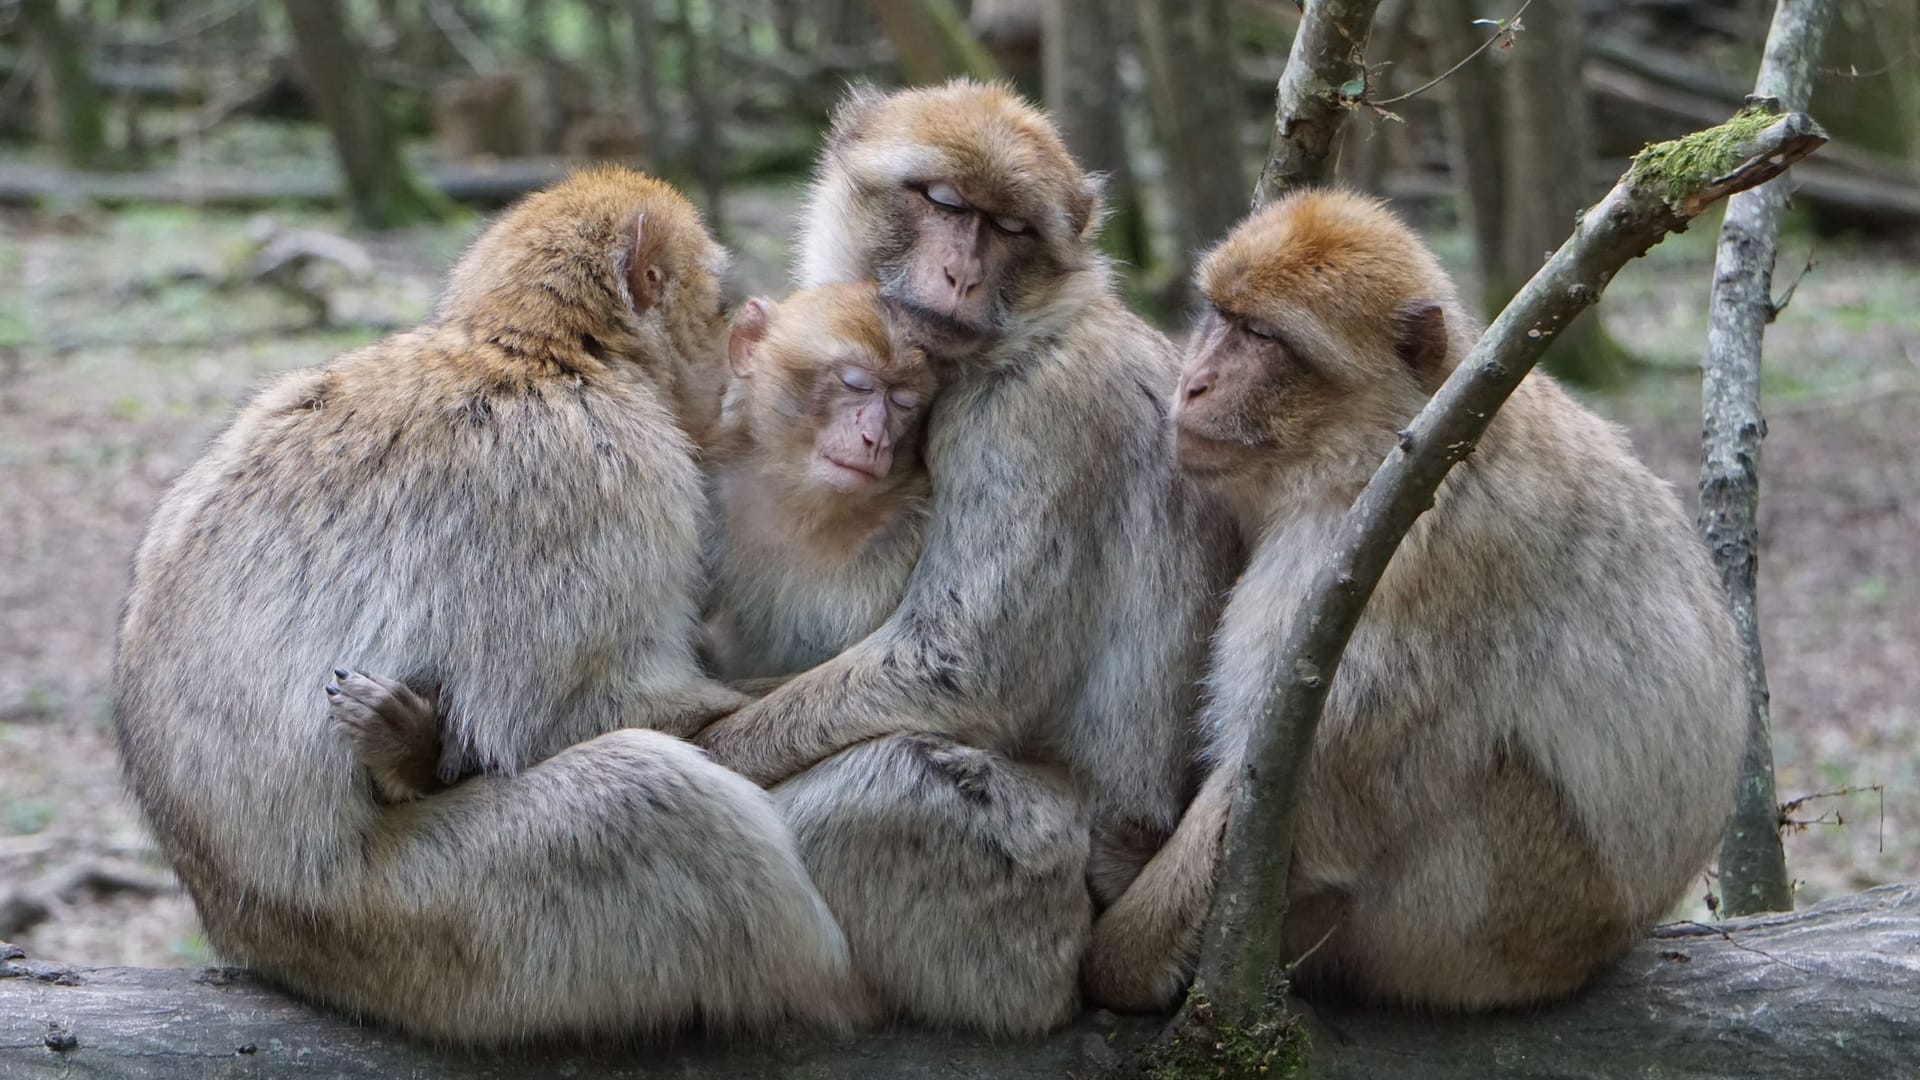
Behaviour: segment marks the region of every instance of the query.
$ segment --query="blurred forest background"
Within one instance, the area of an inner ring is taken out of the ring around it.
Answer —
[[[1138,306],[1177,333],[1186,318],[1190,259],[1244,212],[1272,123],[1272,94],[1299,14],[1291,0],[285,0],[0,0],[0,936],[64,961],[171,965],[208,958],[191,913],[121,794],[112,747],[108,667],[129,556],[155,500],[261,374],[323,360],[424,316],[442,272],[486,211],[589,160],[628,160],[681,183],[740,257],[736,295],[782,292],[797,203],[831,105],[850,79],[902,86],[964,73],[1008,79],[1050,108],[1084,163],[1109,175],[1108,245]],[[1920,418],[1920,0],[1840,0],[1810,108],[1836,140],[1786,179],[1795,194],[1774,293],[1793,295],[1767,337],[1761,603],[1782,799],[1796,799],[1787,853],[1804,900],[1920,874],[1920,459],[1910,436]],[[1341,181],[1386,196],[1423,227],[1482,306],[1497,310],[1641,145],[1724,120],[1751,85],[1772,7],[1764,0],[1533,0],[1493,6],[1474,0],[1384,0],[1343,141]],[[1631,267],[1549,355],[1548,365],[1628,429],[1641,454],[1693,504],[1699,457],[1699,382],[1717,216]]]

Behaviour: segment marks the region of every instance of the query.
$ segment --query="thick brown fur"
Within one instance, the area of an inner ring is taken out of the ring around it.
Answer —
[[[1074,163],[1048,118],[1003,88],[963,80],[885,95],[856,89],[839,108],[816,174],[800,244],[801,284],[876,279],[883,303],[931,358],[942,387],[929,422],[925,459],[933,488],[924,548],[899,605],[872,634],[698,737],[721,761],[765,782],[783,779],[868,738],[912,732],[946,735],[974,748],[1054,755],[1093,799],[1092,885],[1099,900],[1114,898],[1173,829],[1192,786],[1189,726],[1207,636],[1240,553],[1221,506],[1176,471],[1162,428],[1179,361],[1169,342],[1125,309],[1097,243],[1100,184]]]
[[[704,491],[687,428],[704,428],[718,400],[725,338],[718,277],[727,261],[688,203],[667,185],[623,169],[581,173],[516,205],[485,231],[451,273],[443,301],[429,324],[267,385],[162,500],[136,558],[116,661],[117,717],[125,773],[220,951],[311,998],[439,1040],[478,1044],[581,1034],[660,1035],[696,1021],[716,1031],[760,1030],[787,1020],[838,1026],[859,1012],[844,939],[798,861],[790,834],[766,795],[677,738],[744,700],[702,674],[695,654]],[[380,683],[350,675],[323,697],[327,672],[343,662],[386,673],[418,692],[436,688],[447,731],[442,776],[482,774],[428,798],[384,803],[354,757],[379,709],[352,709],[379,696]]]
[[[1303,986],[1439,1010],[1531,1005],[1573,993],[1665,914],[1707,862],[1728,810],[1742,737],[1745,692],[1732,626],[1705,555],[1674,494],[1635,459],[1622,435],[1537,372],[1524,381],[1400,546],[1350,642],[1327,702],[1297,819],[1288,931],[1296,955],[1325,940],[1295,972]],[[1228,497],[1255,552],[1217,631],[1203,722],[1215,771],[1174,839],[1097,926],[1085,987],[1092,1001],[1133,1009],[1168,1005],[1191,973],[1229,804],[1253,723],[1276,682],[1274,656],[1347,507],[1431,391],[1468,351],[1476,336],[1445,273],[1417,236],[1374,200],[1333,191],[1286,197],[1243,223],[1203,261],[1197,280],[1214,308],[1199,328],[1175,401],[1181,462]]]

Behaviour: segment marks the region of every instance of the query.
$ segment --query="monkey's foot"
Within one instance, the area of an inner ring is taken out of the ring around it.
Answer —
[[[444,787],[437,770],[441,739],[436,701],[415,693],[403,684],[368,673],[337,668],[325,690],[336,729],[346,737],[370,775],[377,794],[386,801],[397,802],[419,798]]]

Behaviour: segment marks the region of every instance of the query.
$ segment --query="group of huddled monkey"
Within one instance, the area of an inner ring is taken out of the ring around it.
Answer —
[[[464,1043],[911,1023],[1000,1035],[1042,1033],[1090,1004],[1137,1011],[1170,1007],[1191,977],[1249,733],[1275,683],[1279,644],[1354,495],[1477,336],[1451,281],[1417,235],[1374,199],[1333,191],[1298,192],[1254,213],[1199,261],[1204,310],[1183,351],[1125,308],[1097,242],[1102,194],[1044,115],[1002,88],[959,81],[889,94],[855,88],[837,110],[802,217],[797,293],[723,310],[727,256],[672,187],[623,168],[583,172],[507,210],[462,256],[425,325],[267,385],[162,500],[136,558],[116,662],[118,736],[129,782],[220,950],[306,997],[434,1039]],[[1661,917],[1706,864],[1731,799],[1746,697],[1733,631],[1708,562],[1679,504],[1611,427],[1538,374],[1524,382],[1407,537],[1362,618],[1331,688],[1297,820],[1287,927],[1302,990],[1443,1011],[1523,1005],[1570,995]]]

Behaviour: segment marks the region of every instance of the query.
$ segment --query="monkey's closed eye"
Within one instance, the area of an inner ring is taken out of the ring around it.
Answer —
[[[919,403],[919,395],[909,391],[896,391],[890,395],[891,402],[896,406],[905,410],[911,410],[917,407]]]
[[[1030,232],[1030,225],[1024,220],[996,215],[991,220],[998,231],[1011,235],[1023,235]]]
[[[943,182],[934,182],[922,189],[922,194],[932,203],[946,209],[956,211],[967,211],[972,209],[951,185]]]
[[[1248,320],[1243,323],[1244,329],[1253,336],[1262,340],[1279,343],[1282,337],[1275,328],[1258,320]]]
[[[870,392],[876,389],[877,384],[871,374],[859,368],[848,368],[841,373],[840,378],[843,385],[850,389],[862,392]]]

